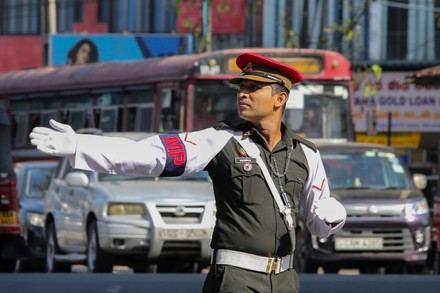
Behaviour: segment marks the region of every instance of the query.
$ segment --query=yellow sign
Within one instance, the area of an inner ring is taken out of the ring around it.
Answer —
[[[0,211],[0,224],[15,224],[17,223],[17,219],[16,212],[12,211]]]
[[[395,147],[410,148],[417,149],[419,146],[421,138],[421,133],[392,133],[390,138],[391,146]],[[366,143],[374,143],[378,144],[387,145],[388,141],[387,135],[386,133],[382,133],[372,136],[370,136],[364,133],[356,133],[356,141]]]
[[[270,57],[273,59],[293,67],[305,74],[312,73],[318,73],[322,71],[322,62],[319,58],[309,57]],[[237,73],[241,72],[240,68],[236,64],[236,59],[231,57],[228,61],[228,71],[233,73]]]

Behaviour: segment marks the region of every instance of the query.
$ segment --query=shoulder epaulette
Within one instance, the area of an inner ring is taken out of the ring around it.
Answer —
[[[300,142],[301,143],[305,145],[311,149],[315,152],[317,152],[317,148],[315,144],[308,140],[298,135],[294,134],[292,134],[293,138]]]

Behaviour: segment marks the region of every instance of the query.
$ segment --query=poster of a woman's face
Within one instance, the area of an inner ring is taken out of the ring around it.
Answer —
[[[77,65],[89,63],[98,62],[98,51],[97,47],[91,40],[87,39],[83,39],[78,42],[68,51],[67,58],[67,64],[72,65]]]

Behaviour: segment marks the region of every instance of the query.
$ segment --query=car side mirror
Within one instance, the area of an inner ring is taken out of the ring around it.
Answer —
[[[83,172],[78,172],[74,171],[76,172],[70,172],[66,177],[66,181],[67,185],[74,187],[87,187],[89,184],[89,179],[87,175]]]
[[[414,173],[413,176],[413,181],[417,189],[422,190],[426,188],[427,184],[427,179],[426,175],[418,173]]]

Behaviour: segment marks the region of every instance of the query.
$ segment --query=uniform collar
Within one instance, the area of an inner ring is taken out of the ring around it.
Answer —
[[[282,122],[281,128],[282,136],[282,141],[279,142],[276,146],[273,151],[278,151],[278,150],[293,146],[295,148],[297,143],[297,139],[292,135],[293,133],[287,125],[286,125]],[[243,136],[248,136],[252,138],[257,139],[262,142],[264,141],[261,134],[251,123],[247,122],[240,124],[237,128],[242,131],[243,131]]]

